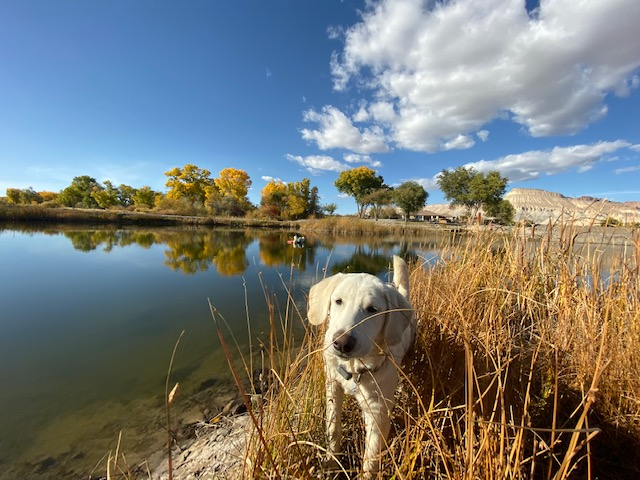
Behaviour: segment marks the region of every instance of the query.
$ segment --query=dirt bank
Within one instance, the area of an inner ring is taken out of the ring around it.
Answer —
[[[251,420],[249,414],[243,414],[224,418],[213,424],[201,425],[197,427],[195,440],[189,445],[174,449],[173,456],[173,479],[180,480],[202,479],[207,480],[227,480],[239,478],[245,456],[246,441]],[[166,452],[157,452],[149,461],[153,480],[165,480],[169,478]]]

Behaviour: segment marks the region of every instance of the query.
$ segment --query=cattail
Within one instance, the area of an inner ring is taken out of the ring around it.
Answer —
[[[174,398],[177,392],[179,385],[177,382],[169,394],[167,402],[169,405],[173,403]]]

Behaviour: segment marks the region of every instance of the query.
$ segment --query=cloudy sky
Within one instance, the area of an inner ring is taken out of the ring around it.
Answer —
[[[0,196],[8,187],[60,191],[76,176],[88,175],[102,181],[166,191],[164,171],[190,163],[211,171],[214,178],[227,166],[247,170],[253,183],[249,199],[258,204],[261,190],[271,178],[289,182],[309,177],[325,203],[337,203],[339,214],[355,212],[354,199],[341,197],[333,185],[340,172],[364,164],[377,171],[389,186],[416,179],[430,193],[428,204],[445,202],[435,180],[442,170],[464,165],[483,171],[497,170],[510,179],[509,187],[541,188],[571,196],[589,195],[619,201],[640,200],[640,0],[439,0],[232,0],[120,0],[92,2],[81,0],[6,0],[0,3]]]

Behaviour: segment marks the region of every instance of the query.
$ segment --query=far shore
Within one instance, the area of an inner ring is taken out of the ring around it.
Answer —
[[[551,230],[547,224],[506,226],[496,224],[474,225],[429,222],[425,221],[405,221],[401,219],[361,219],[355,216],[330,215],[319,219],[281,220],[250,217],[218,217],[203,215],[184,215],[166,212],[90,209],[63,207],[49,208],[36,205],[17,205],[0,203],[0,229],[14,226],[71,225],[81,226],[150,227],[258,228],[285,230],[294,232],[317,231],[351,235],[386,234],[412,235],[487,232],[507,234],[515,231],[517,236],[535,237],[539,238],[551,235],[554,239],[570,236],[572,243],[597,243],[601,244],[618,243],[617,240],[638,240],[638,228],[603,226],[595,223],[585,224],[568,220],[562,223],[556,222]]]
[[[328,216],[321,219],[289,220],[281,220],[250,217],[218,217],[203,215],[186,215],[148,211],[142,211],[87,209],[64,207],[50,208],[34,205],[20,205],[0,204],[0,225],[41,223],[91,225],[140,226],[152,227],[179,226],[247,228],[261,228],[295,230],[302,228],[336,230],[336,223],[343,222],[362,222],[354,230],[362,230],[362,225],[366,223],[372,231],[377,227],[384,229],[426,229],[448,231],[461,228],[456,225],[439,225],[427,222],[406,222],[400,219],[361,219],[354,216]]]
[[[39,222],[114,225],[167,226],[218,226],[241,227],[249,226],[253,227],[284,228],[295,226],[295,222],[283,222],[274,220],[256,219],[249,219],[241,217],[217,217],[161,213],[150,211],[146,212],[121,210],[87,209],[65,207],[49,208],[33,205],[18,205],[0,204],[0,223],[26,223]]]

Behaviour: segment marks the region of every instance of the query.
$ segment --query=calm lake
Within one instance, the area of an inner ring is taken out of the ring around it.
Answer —
[[[438,258],[442,238],[362,238],[308,235],[304,249],[287,244],[294,232],[255,230],[193,229],[113,229],[64,226],[0,231],[0,427],[0,478],[75,478],[105,475],[105,455],[115,451],[121,433],[121,448],[133,464],[160,448],[166,437],[164,410],[165,381],[172,352],[182,331],[170,381],[181,383],[176,408],[177,421],[189,423],[215,415],[220,404],[236,394],[216,332],[209,302],[228,324],[229,344],[233,333],[244,355],[247,351],[249,328],[255,344],[268,341],[269,303],[277,310],[287,306],[287,290],[304,315],[308,288],[327,272],[366,271],[385,277],[392,254],[418,255],[429,261]]]

